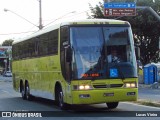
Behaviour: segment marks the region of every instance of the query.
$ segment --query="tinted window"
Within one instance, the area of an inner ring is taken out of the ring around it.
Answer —
[[[34,57],[45,56],[53,54],[58,54],[58,29],[53,31],[52,31],[36,37],[16,44],[14,45],[13,46],[13,59],[21,59],[30,57]]]

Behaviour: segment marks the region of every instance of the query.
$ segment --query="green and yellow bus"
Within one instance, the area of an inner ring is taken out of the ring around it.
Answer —
[[[13,80],[13,86],[15,90],[20,92],[23,99],[31,100],[32,96],[36,96],[53,100],[57,102],[61,109],[66,109],[69,105],[106,103],[109,109],[117,108],[119,101],[137,101],[138,91],[137,67],[135,54],[133,37],[131,27],[129,23],[125,21],[106,19],[87,19],[85,20],[77,20],[60,23],[39,31],[25,38],[15,42],[13,45],[13,60],[12,64]],[[117,60],[112,61],[108,60],[108,57],[111,53],[113,49],[117,51]]]

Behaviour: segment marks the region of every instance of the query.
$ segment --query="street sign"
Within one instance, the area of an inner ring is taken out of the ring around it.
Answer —
[[[106,3],[104,4],[105,12],[105,16],[135,16],[136,14],[136,4],[134,2],[130,2],[128,3]]]
[[[128,3],[119,2],[113,3],[115,2],[112,3],[111,1],[110,3],[106,3],[104,4],[104,8],[135,8],[136,6],[137,5],[133,2],[126,2]]]
[[[105,9],[105,16],[135,16],[136,14],[136,10],[134,8],[126,9],[121,9],[113,8],[111,9]]]

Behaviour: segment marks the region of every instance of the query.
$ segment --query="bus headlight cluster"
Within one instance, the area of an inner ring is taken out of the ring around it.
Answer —
[[[92,89],[92,86],[90,85],[73,85],[73,90],[88,90]]]
[[[129,88],[136,88],[137,86],[137,84],[135,83],[125,83],[124,87]]]
[[[79,90],[86,90],[91,89],[91,86],[87,85],[80,85],[79,88]]]

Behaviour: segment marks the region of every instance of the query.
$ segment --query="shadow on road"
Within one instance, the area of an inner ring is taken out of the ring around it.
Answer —
[[[94,112],[99,111],[113,111],[109,109],[108,109],[106,104],[106,107],[104,103],[104,106],[98,106],[98,103],[97,105],[95,104],[93,105],[73,105],[69,106],[69,110],[67,111],[82,112],[89,112],[96,111]],[[56,102],[53,100],[46,99],[38,97],[33,97],[35,98],[31,101],[34,102],[48,106],[51,106],[57,109],[57,110],[61,110],[60,109]]]

